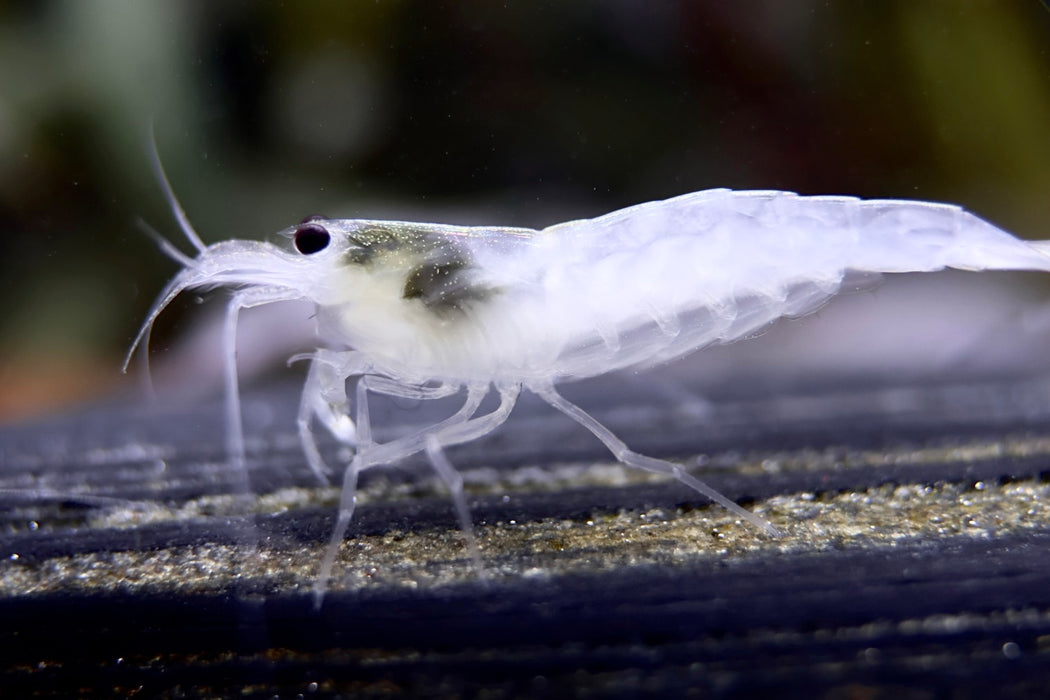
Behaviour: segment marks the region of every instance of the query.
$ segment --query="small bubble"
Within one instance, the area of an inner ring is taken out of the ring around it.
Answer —
[[[1002,645],[1002,654],[1008,659],[1015,659],[1020,657],[1022,653],[1020,647],[1017,643],[1011,641]]]

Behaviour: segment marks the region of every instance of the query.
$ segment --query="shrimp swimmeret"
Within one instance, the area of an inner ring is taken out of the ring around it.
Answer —
[[[1024,242],[956,206],[905,200],[867,200],[835,196],[799,196],[791,192],[708,190],[626,208],[594,219],[565,222],[542,230],[313,217],[279,232],[291,240],[287,248],[264,242],[229,240],[206,246],[191,227],[158,166],[159,180],[185,236],[198,252],[192,259],[164,240],[161,247],[183,267],[154,303],[127,357],[145,341],[157,316],[178,294],[189,289],[232,287],[224,331],[229,455],[234,466],[243,466],[244,454],[235,359],[236,322],[241,309],[288,300],[309,300],[317,306],[318,348],[310,356],[298,417],[299,434],[308,465],[323,480],[328,474],[311,427],[317,421],[355,454],[345,468],[338,518],[315,587],[315,601],[320,604],[341,542],[354,512],[357,477],[362,470],[424,452],[451,494],[469,549],[480,570],[480,561],[460,477],[444,455],[442,448],[475,440],[495,430],[508,417],[521,390],[529,390],[594,434],[624,464],[673,477],[766,532],[778,532],[770,523],[737,505],[674,463],[633,452],[608,429],[556,391],[557,383],[669,361],[709,345],[739,340],[779,318],[810,313],[840,290],[848,276],[943,270],[1050,270],[1050,241]],[[463,406],[449,418],[409,435],[379,444],[372,439],[367,393],[426,400],[466,392]],[[495,390],[499,406],[487,414],[476,414],[485,396]],[[345,385],[357,378],[353,418]]]

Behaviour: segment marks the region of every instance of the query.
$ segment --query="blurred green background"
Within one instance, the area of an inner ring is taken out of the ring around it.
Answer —
[[[177,241],[177,232],[148,167],[148,127],[153,120],[159,152],[185,208],[206,241],[262,237],[312,214],[538,226],[713,186],[955,201],[1023,236],[1050,239],[1050,12],[1037,0],[814,0],[493,2],[487,1],[278,2],[126,0],[0,2],[0,280],[0,421],[30,417],[117,389],[122,355],[156,292],[176,268],[134,224],[139,216]],[[158,329],[158,349],[179,332],[180,309],[173,309]]]

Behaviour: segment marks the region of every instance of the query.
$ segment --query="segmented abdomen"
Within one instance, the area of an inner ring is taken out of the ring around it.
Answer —
[[[901,200],[863,200],[847,197],[801,197],[788,192],[711,190],[632,207],[595,219],[560,224],[540,233],[532,249],[532,264],[543,271],[534,289],[521,290],[537,327],[535,340],[554,363],[563,377],[590,376],[623,367],[666,360],[710,344],[730,342],[753,333],[778,318],[809,313],[840,291],[847,274],[874,277],[883,272],[930,271],[952,266],[964,269],[1050,269],[1050,257],[956,206]]]

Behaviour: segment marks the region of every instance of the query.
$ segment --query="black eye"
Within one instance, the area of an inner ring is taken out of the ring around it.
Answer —
[[[330,235],[324,227],[316,223],[304,223],[297,228],[294,234],[294,246],[301,254],[308,255],[316,253],[326,248],[330,241]]]

